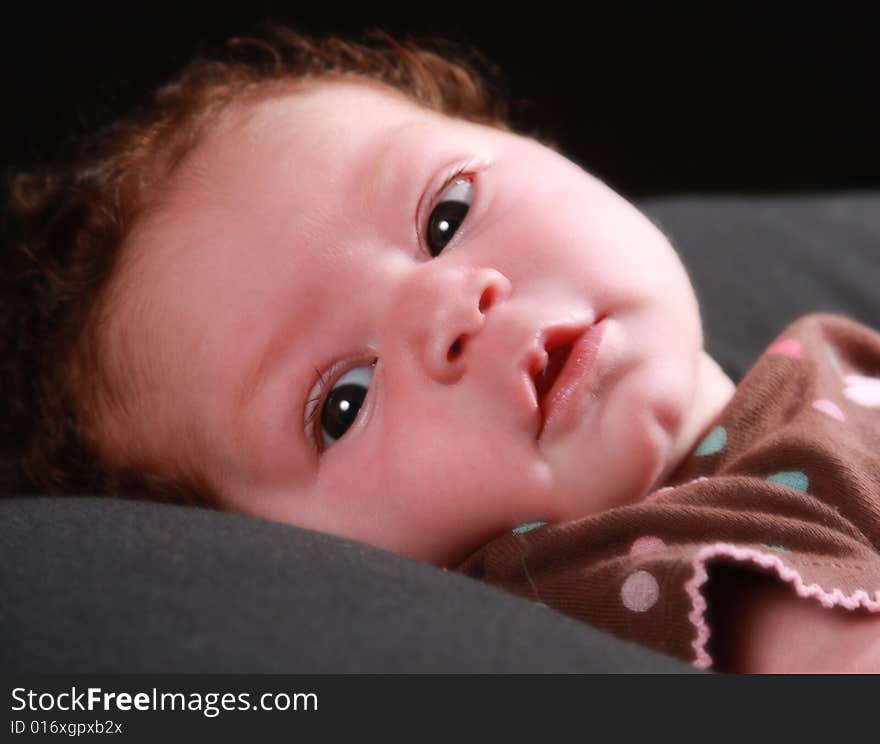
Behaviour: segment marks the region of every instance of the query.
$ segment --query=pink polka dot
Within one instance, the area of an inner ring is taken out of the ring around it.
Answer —
[[[643,536],[634,541],[630,548],[629,554],[632,555],[644,554],[659,551],[666,547],[665,543],[661,538],[654,536]]]
[[[655,500],[671,494],[679,488],[685,486],[695,483],[708,480],[708,477],[704,476],[700,476],[685,483],[678,486],[669,486],[658,489],[654,491],[645,497],[645,501]]]
[[[675,486],[666,486],[668,487],[661,488],[649,494],[646,498],[646,500],[653,500],[661,497],[675,490]]]
[[[767,355],[780,355],[789,357],[795,359],[799,359],[803,357],[802,347],[799,341],[790,338],[780,340],[772,344],[767,350]]]
[[[687,482],[682,485],[688,485],[705,481],[709,480],[710,479],[706,476],[701,476]]]
[[[630,575],[626,580],[621,589],[621,599],[625,607],[634,612],[644,612],[651,608],[657,601],[659,597],[659,587],[655,578],[648,571],[640,570]]]
[[[839,407],[833,402],[827,399],[819,399],[812,402],[812,407],[817,410],[824,413],[833,418],[841,422],[845,422],[845,416]]]

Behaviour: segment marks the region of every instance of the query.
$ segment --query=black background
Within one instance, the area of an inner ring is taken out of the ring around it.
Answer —
[[[810,10],[803,4],[772,12],[763,6],[705,4],[706,10],[685,12],[667,4],[479,2],[386,3],[300,2],[190,3],[164,7],[137,3],[20,3],[4,12],[2,48],[5,107],[2,164],[8,167],[57,158],[67,146],[65,137],[104,123],[144,98],[148,90],[167,79],[197,51],[268,21],[288,22],[303,31],[358,34],[376,26],[397,35],[439,34],[476,47],[502,68],[514,100],[517,126],[538,129],[558,141],[565,153],[630,197],[678,193],[758,193],[875,188],[880,185],[878,73],[877,27],[872,18],[838,4]]]

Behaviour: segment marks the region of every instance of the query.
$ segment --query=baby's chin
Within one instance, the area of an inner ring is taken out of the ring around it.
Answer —
[[[640,502],[655,489],[674,465],[670,459],[680,419],[672,411],[668,402],[626,406],[624,400],[615,406],[610,400],[606,410],[601,412],[588,431],[581,432],[557,443],[546,453],[556,477],[555,487],[566,519],[579,518],[617,507]]]

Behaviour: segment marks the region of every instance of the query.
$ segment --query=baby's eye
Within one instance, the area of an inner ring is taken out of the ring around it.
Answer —
[[[470,207],[473,197],[473,185],[468,178],[463,177],[454,181],[441,193],[441,197],[431,213],[427,226],[426,243],[432,257],[438,256],[443,250],[465,218]]]
[[[345,373],[334,383],[321,408],[320,417],[322,448],[326,449],[342,437],[355,421],[368,391],[373,376],[374,364],[356,366]]]

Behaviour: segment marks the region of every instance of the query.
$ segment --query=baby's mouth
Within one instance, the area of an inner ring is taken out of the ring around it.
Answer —
[[[560,327],[544,332],[542,353],[533,358],[531,374],[540,416],[537,438],[540,439],[548,428],[556,435],[572,425],[574,407],[589,386],[590,372],[595,360],[603,334],[604,316],[596,319],[592,325],[576,327]]]
[[[539,404],[542,405],[545,395],[549,392],[558,376],[564,367],[571,352],[572,346],[571,342],[566,342],[554,348],[550,348],[549,344],[544,348],[548,355],[546,365],[534,378],[534,382]]]
[[[574,343],[584,330],[568,328],[551,331],[545,337],[543,343],[543,354],[536,362],[532,376],[541,419],[538,435],[540,437],[547,419],[549,396],[557,380],[564,369],[570,357]]]

